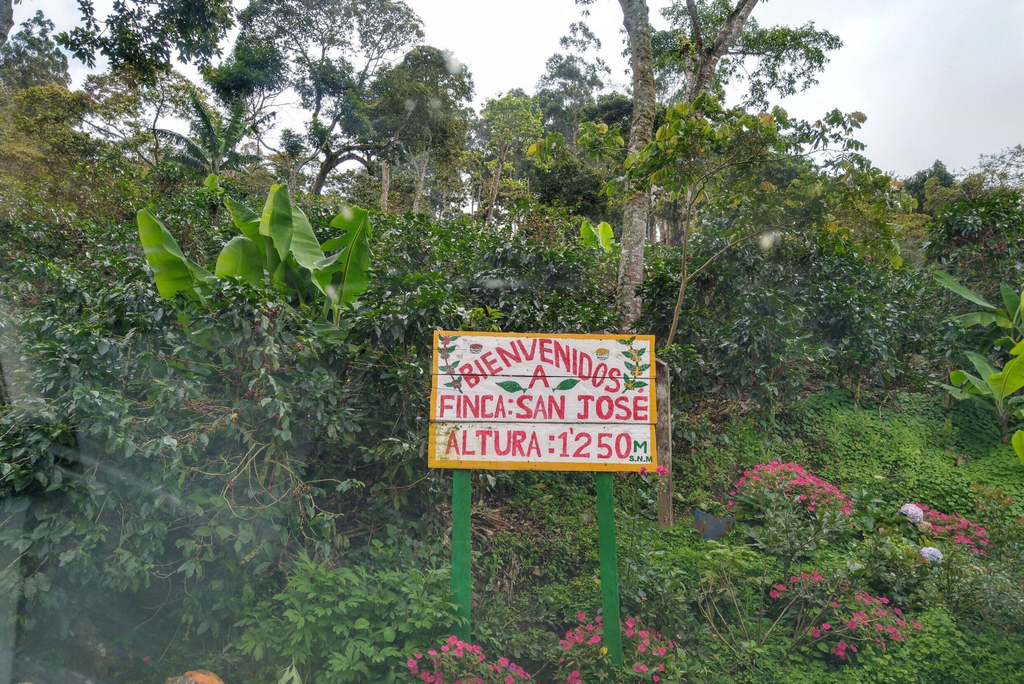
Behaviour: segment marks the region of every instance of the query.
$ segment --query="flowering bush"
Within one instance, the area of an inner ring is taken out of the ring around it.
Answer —
[[[727,505],[728,509],[736,511],[738,517],[755,523],[748,531],[761,549],[790,562],[815,550],[830,536],[848,529],[852,512],[852,501],[833,485],[815,476],[796,463],[773,461],[766,464],[759,464],[745,473],[729,493],[732,498]]]
[[[827,512],[838,512],[847,517],[852,513],[851,500],[832,484],[817,477],[798,464],[791,462],[772,461],[766,464],[758,464],[750,471],[746,471],[729,494],[735,499],[726,506],[731,509],[735,505],[738,511],[756,515],[770,505],[773,496],[780,495],[795,502],[809,513],[820,515]]]
[[[909,519],[909,521],[914,524],[920,524],[924,519],[924,514],[922,509],[915,504],[909,503],[900,508],[900,513]]]
[[[985,527],[970,521],[958,514],[946,514],[917,503],[923,514],[923,520],[922,531],[936,538],[944,538],[954,544],[961,545],[979,554],[986,554],[986,548],[989,544],[988,533]]]
[[[560,684],[591,684],[595,682],[677,682],[679,678],[675,666],[675,642],[662,636],[657,631],[643,627],[639,618],[629,618],[622,622],[622,643],[625,667],[621,670],[613,668],[607,648],[603,642],[603,623],[600,615],[592,621],[588,621],[584,612],[577,615],[579,626],[567,631],[560,643],[559,671],[554,680]]]
[[[805,646],[823,645],[840,660],[846,660],[865,644],[876,645],[884,650],[888,644],[906,641],[908,628],[921,629],[921,625],[914,619],[906,619],[901,609],[891,605],[888,598],[871,595],[867,592],[849,592],[849,581],[830,582],[815,571],[791,576],[788,581],[773,584],[768,597],[781,606],[780,620],[791,612],[795,617],[795,634],[802,638],[796,643]]]
[[[940,563],[943,559],[943,555],[940,550],[934,547],[923,547],[918,551],[921,558],[930,563]]]
[[[489,663],[480,646],[463,642],[453,635],[438,649],[429,650],[426,656],[416,652],[407,662],[410,679],[427,684],[512,684],[532,679],[530,674],[504,656]]]

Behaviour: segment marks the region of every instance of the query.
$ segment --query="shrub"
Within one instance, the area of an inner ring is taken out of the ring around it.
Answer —
[[[924,516],[921,530],[933,537],[945,539],[951,543],[961,545],[976,553],[986,554],[989,542],[986,528],[970,521],[958,514],[946,514],[922,504],[917,504]]]
[[[752,470],[746,471],[730,493],[731,499],[726,507],[735,511],[739,518],[751,521],[750,533],[761,549],[790,561],[813,552],[829,537],[848,528],[853,506],[850,499],[833,485],[815,476],[796,463],[771,462],[756,465]]]
[[[447,587],[448,575],[446,571],[408,567],[387,556],[378,559],[386,569],[375,569],[373,557],[366,564],[334,568],[303,553],[295,562],[286,587],[271,599],[259,602],[237,626],[244,628],[240,642],[240,650],[263,664],[264,673],[268,676],[291,664],[301,673],[303,683],[332,684],[347,682],[395,682],[406,658],[415,651],[422,650],[441,633],[449,631],[452,620]]]
[[[554,681],[567,684],[591,684],[595,682],[678,682],[679,675],[675,667],[675,641],[666,638],[655,630],[644,627],[639,618],[628,618],[621,623],[624,667],[619,669],[613,667],[608,650],[604,642],[603,621],[601,615],[589,622],[583,612],[577,615],[580,624],[568,630],[560,644],[562,652],[559,658],[559,669]]]
[[[426,656],[418,652],[413,654],[406,662],[409,678],[414,682],[425,684],[442,684],[446,682],[457,684],[514,684],[519,681],[531,680],[531,676],[522,668],[504,656],[489,663],[481,646],[463,642],[452,634],[439,648],[429,650]]]

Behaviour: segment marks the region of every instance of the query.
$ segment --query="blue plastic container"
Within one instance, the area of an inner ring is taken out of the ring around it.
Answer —
[[[717,516],[698,509],[694,509],[694,526],[705,540],[718,540],[726,536],[732,528],[735,523],[735,516]]]

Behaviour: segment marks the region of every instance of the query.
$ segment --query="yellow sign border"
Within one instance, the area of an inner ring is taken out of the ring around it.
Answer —
[[[655,335],[591,334],[566,334],[447,331],[435,330],[433,338],[429,431],[428,440],[428,467],[443,469],[527,470],[602,472],[639,472],[642,467],[652,471],[658,466],[656,437],[657,401],[655,386]],[[650,382],[650,414],[655,420],[650,423],[651,463],[566,463],[547,461],[502,462],[488,461],[436,459],[436,402],[438,369],[438,339],[441,335],[523,338],[624,340],[632,338],[647,342],[650,346],[651,361],[648,378]]]

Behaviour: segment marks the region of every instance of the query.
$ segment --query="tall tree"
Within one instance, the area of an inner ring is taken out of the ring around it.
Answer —
[[[486,165],[491,174],[487,188],[487,201],[486,224],[494,223],[501,183],[508,168],[512,166],[513,155],[525,152],[528,145],[542,135],[541,115],[531,97],[515,92],[510,92],[501,97],[487,100],[482,113],[482,135],[488,155]]]
[[[292,85],[312,115],[306,136],[313,150],[298,163],[299,167],[318,159],[319,167],[312,187],[313,193],[320,193],[332,172],[347,161],[355,161],[372,170],[374,157],[382,151],[382,146],[374,138],[369,111],[372,85],[382,69],[407,48],[421,40],[423,33],[419,17],[401,0],[256,0],[239,15],[242,31],[271,37],[288,60]]]
[[[574,148],[583,109],[595,103],[596,95],[604,85],[603,78],[609,71],[607,65],[599,58],[588,59],[586,52],[592,49],[599,50],[602,44],[584,23],[576,23],[571,26],[569,34],[559,39],[563,52],[554,54],[547,60],[545,72],[539,80],[536,97],[544,118],[546,130],[562,135],[570,147]]]
[[[67,59],[51,36],[55,25],[44,16],[43,12],[37,10],[33,17],[23,22],[19,31],[0,50],[0,83],[9,88],[20,90],[38,85],[57,84],[68,86],[70,82]]]
[[[58,36],[59,44],[69,50],[73,56],[90,66],[94,66],[98,57],[104,57],[114,71],[128,70],[147,80],[171,68],[173,55],[181,62],[205,64],[219,52],[218,44],[233,24],[233,9],[231,0],[161,0],[158,4],[148,0],[117,0],[105,18],[97,18],[94,0],[78,0],[80,26]]]
[[[0,48],[5,44],[14,25],[14,21],[13,0],[0,0]]]
[[[670,25],[670,29],[654,33],[654,44],[657,73],[664,94],[669,101],[692,101],[701,93],[711,91],[720,93],[725,85],[741,80],[747,81],[746,105],[766,108],[771,90],[784,97],[815,84],[817,75],[828,61],[826,53],[840,48],[843,42],[831,32],[816,29],[812,21],[796,28],[784,26],[762,27],[750,16],[759,0],[675,0],[662,12]]]
[[[469,113],[465,106],[473,92],[473,81],[466,68],[451,53],[427,46],[418,46],[409,51],[397,65],[385,69],[374,84],[372,114],[377,137],[392,149],[396,158],[410,161],[417,175],[411,210],[418,214],[425,187],[430,166],[455,164],[464,148],[469,127]]]

